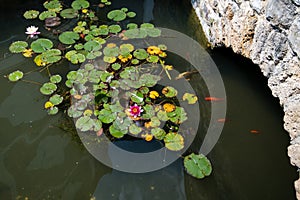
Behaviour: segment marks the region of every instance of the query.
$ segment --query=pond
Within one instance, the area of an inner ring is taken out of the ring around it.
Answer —
[[[25,27],[31,24],[22,18],[23,12],[32,8],[38,9],[43,1],[4,0],[0,12],[0,24],[2,28],[0,38],[0,138],[0,199],[94,199],[124,199],[129,200],[152,199],[193,200],[206,199],[213,200],[270,199],[274,200],[295,199],[295,193],[293,183],[297,178],[296,169],[290,165],[286,150],[289,143],[288,134],[284,131],[282,119],[284,115],[277,99],[273,98],[267,84],[266,80],[260,72],[258,66],[243,58],[234,54],[228,49],[207,50],[216,64],[222,76],[226,90],[227,102],[226,120],[218,122],[225,124],[221,136],[211,152],[207,155],[213,166],[213,173],[201,181],[185,174],[181,158],[169,166],[154,172],[139,174],[134,174],[117,171],[102,164],[87,151],[72,129],[72,121],[67,119],[63,113],[53,116],[48,116],[46,111],[42,109],[46,98],[38,92],[39,86],[25,82],[10,83],[4,76],[17,69],[28,71],[35,69],[33,61],[29,59],[25,60],[21,55],[11,55],[8,50],[10,43],[19,39],[25,39]],[[129,0],[125,2],[120,0],[113,0],[111,8],[120,8],[125,6],[137,13],[136,22],[150,21],[158,27],[164,27],[184,33],[196,40],[205,48],[206,44],[195,14],[189,2],[176,0],[146,1],[142,3],[137,0]],[[198,93],[202,123],[197,136],[189,151],[194,152],[199,151],[210,114],[210,102],[204,100],[205,95],[208,95],[205,85],[201,84],[202,78],[196,75],[191,77],[191,84]],[[191,68],[188,63],[171,55],[170,60],[173,64],[181,67],[180,72]],[[34,80],[42,83],[47,81],[47,74],[34,72],[28,76],[28,80]],[[148,148],[143,142],[134,146],[135,151],[149,151],[153,148],[157,148],[155,143]],[[63,63],[55,71],[66,71],[74,68]],[[132,145],[128,143],[119,143],[123,148],[132,150]],[[154,5],[153,13],[146,10]]]

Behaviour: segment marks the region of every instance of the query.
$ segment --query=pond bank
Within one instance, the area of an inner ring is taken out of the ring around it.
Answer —
[[[212,47],[216,47],[223,46],[232,48],[234,52],[249,58],[260,67],[261,71],[268,80],[268,85],[271,90],[274,97],[278,97],[285,114],[284,117],[284,128],[289,133],[291,140],[288,150],[288,154],[292,165],[300,168],[300,68],[300,64],[299,60],[300,56],[300,0],[252,0],[248,1],[242,0],[192,0],[192,3],[207,38]],[[300,199],[300,178],[295,183],[297,198]]]

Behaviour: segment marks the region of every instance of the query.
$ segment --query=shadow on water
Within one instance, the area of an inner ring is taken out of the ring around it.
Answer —
[[[77,142],[72,140],[72,135],[58,127],[65,119],[62,114],[49,118],[41,108],[46,99],[38,94],[38,87],[21,82],[14,84],[9,82],[1,76],[22,66],[25,71],[33,68],[33,64],[31,60],[26,61],[21,57],[15,57],[9,62],[5,59],[0,62],[0,83],[1,87],[0,106],[0,199],[12,199],[29,197],[29,199],[88,199],[94,195],[99,199],[126,199],[131,200],[148,199],[197,200],[201,199],[218,200],[269,199],[274,200],[295,199],[293,183],[297,176],[296,171],[289,163],[286,151],[289,141],[288,135],[282,128],[282,111],[276,99],[272,97],[265,78],[261,74],[257,66],[240,56],[234,55],[229,49],[217,49],[210,52],[222,75],[226,89],[228,101],[227,120],[221,137],[212,152],[208,155],[213,165],[213,172],[211,176],[202,180],[196,180],[185,173],[180,159],[171,165],[159,171],[143,174],[129,174],[110,169],[97,161],[84,149]],[[146,0],[141,3],[137,0],[120,1],[113,1],[112,7],[117,8],[125,6],[137,12],[137,22],[149,21],[160,27],[170,28],[184,33],[198,41],[201,45],[206,46],[205,39],[191,6],[188,1],[172,0]],[[4,27],[0,39],[0,48],[1,56],[6,53],[9,43],[17,38],[25,39],[23,34],[25,27],[30,24],[20,17],[25,9],[36,8],[44,1],[9,1],[5,0],[1,9],[0,26]],[[203,96],[199,96],[202,118],[209,115],[210,102],[203,101]],[[190,81],[202,95],[206,94],[204,85],[200,84],[202,77],[196,77]],[[189,150],[196,152],[200,149],[202,136],[198,137]],[[120,145],[130,149],[134,147],[144,148],[144,143],[125,143]],[[46,81],[46,75],[32,74],[32,79],[42,82]],[[184,61],[173,58],[174,65],[191,67]],[[250,133],[251,129],[259,130],[259,134]],[[205,132],[205,128],[199,132]],[[150,147],[156,148],[156,144]]]

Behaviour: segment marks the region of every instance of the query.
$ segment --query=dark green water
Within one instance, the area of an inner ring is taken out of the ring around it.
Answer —
[[[286,151],[289,141],[288,135],[283,129],[282,118],[283,114],[277,100],[273,98],[265,80],[257,66],[239,56],[234,55],[229,49],[220,49],[209,52],[217,65],[222,75],[226,90],[228,107],[226,123],[221,136],[217,144],[208,156],[213,164],[213,174],[203,180],[197,180],[184,173],[181,160],[164,169],[152,173],[140,174],[129,174],[116,171],[105,166],[91,156],[79,142],[75,140],[71,133],[61,130],[58,126],[66,122],[62,114],[52,117],[47,116],[46,112],[41,109],[46,99],[38,93],[38,86],[22,82],[11,84],[2,76],[19,68],[25,71],[36,68],[31,60],[25,60],[20,56],[10,56],[7,49],[10,42],[19,39],[24,39],[25,27],[29,24],[21,17],[24,10],[39,6],[42,1],[2,1],[0,24],[2,28],[0,38],[0,87],[1,91],[0,102],[0,200],[23,199],[27,197],[31,199],[89,199],[94,196],[101,200],[120,199],[132,200],[149,199],[181,200],[185,199],[194,200],[236,200],[251,199],[289,200],[295,199],[293,181],[297,179],[296,169],[290,166]],[[199,41],[201,45],[205,46],[205,41],[197,25],[197,20],[189,4],[178,0],[161,0],[154,3],[153,22],[156,26],[169,28],[182,32]],[[143,3],[137,0],[120,1],[113,1],[112,7],[126,6],[138,13],[137,22],[143,21]],[[43,82],[47,80],[46,74],[33,73],[27,79]],[[203,117],[209,115],[209,102],[204,102],[200,96]],[[193,143],[191,150],[196,152],[200,148],[201,140]],[[260,130],[259,134],[250,133],[251,129]],[[198,80],[196,76],[191,82],[196,85]],[[174,60],[178,64],[186,65],[182,61]]]

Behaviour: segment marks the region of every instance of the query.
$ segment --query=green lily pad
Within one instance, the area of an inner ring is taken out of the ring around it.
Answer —
[[[126,27],[128,28],[126,29],[137,29],[138,27],[139,26],[135,23],[128,23]]]
[[[58,104],[62,103],[63,99],[63,97],[57,94],[56,94],[52,96],[51,96],[49,100],[49,101],[55,105],[60,105]]]
[[[108,28],[110,33],[114,33],[115,34],[121,31],[122,30],[120,26],[118,25],[110,25]]]
[[[55,91],[57,90],[57,86],[53,83],[47,82],[49,83],[44,83],[40,89],[40,92],[45,95],[50,95]]]
[[[136,16],[136,13],[131,11],[132,12],[128,12],[127,15],[128,17],[132,18]]]
[[[38,17],[39,13],[39,11],[35,10],[29,10],[27,11],[23,14],[24,18],[29,19],[34,19]]]
[[[126,17],[126,13],[124,11],[120,10],[114,10],[110,11],[107,15],[108,19],[110,19],[114,21],[121,21],[125,19]]]
[[[187,93],[185,93],[182,98],[184,102],[185,101],[187,100],[188,102],[188,104],[195,104],[197,102],[198,98],[195,94]]]
[[[124,32],[124,36],[130,39],[133,39],[138,38],[138,39],[142,38],[146,38],[147,36],[147,32],[143,29],[136,28],[134,29],[129,29]]]
[[[55,106],[47,110],[48,114],[50,115],[54,115],[58,113],[59,109]]]
[[[76,118],[80,117],[81,116],[83,112],[78,110],[77,110],[75,106],[71,106],[69,107],[67,112],[69,117]]]
[[[124,13],[128,12],[128,8],[124,7],[120,9],[122,10],[120,11],[126,12]]]
[[[77,40],[80,38],[79,34],[71,31],[66,31],[59,35],[59,41],[63,43],[64,44],[71,45],[69,44],[74,44],[76,41]]]
[[[72,50],[68,52],[65,55],[65,56],[70,62],[74,64],[83,63],[85,60],[86,59],[84,55],[74,50]]]
[[[15,42],[14,42],[10,45],[9,50],[13,53],[20,53],[24,51],[24,49],[25,51],[27,46],[28,48],[28,43],[24,41],[17,41]]]
[[[96,51],[100,50],[102,46],[101,45],[101,44],[96,41],[89,41],[84,44],[84,49],[87,51]]]
[[[133,94],[132,92],[131,99],[132,101],[138,104],[142,103],[143,101],[143,94],[140,92],[134,92]]]
[[[102,35],[108,35],[109,34],[109,30],[107,25],[100,25],[99,28],[99,34]]]
[[[166,111],[161,110],[157,112],[157,118],[158,116],[159,120],[164,121],[168,121],[169,119],[168,115],[167,115]]]
[[[172,112],[167,113],[168,117],[169,117],[170,121],[174,122],[172,123],[180,124],[187,120],[187,115],[184,109],[185,108],[179,107],[177,106],[175,110]]]
[[[146,59],[149,55],[146,50],[142,49],[138,49],[136,50],[135,50],[133,54],[134,56],[135,57],[140,60],[142,60]]]
[[[89,52],[86,56],[87,59],[94,59],[102,55],[102,52],[100,51],[91,51],[93,52]]]
[[[75,44],[74,46],[75,50],[80,50],[84,48],[83,44],[79,43],[80,44]]]
[[[52,75],[50,78],[50,82],[53,83],[60,83],[62,79],[62,77],[61,76],[57,74],[58,75]]]
[[[160,30],[157,28],[146,28],[148,29],[141,28],[141,30],[144,30],[147,34],[149,37],[159,37],[161,34],[161,30]]]
[[[52,48],[53,46],[53,44],[51,40],[47,39],[45,39],[41,38],[36,40],[31,43],[31,49],[36,53],[41,53],[46,51]]]
[[[103,110],[100,110],[98,118],[100,120],[104,123],[108,124],[112,122],[116,119],[117,115],[116,113],[112,113],[110,110],[106,109],[101,109]]]
[[[108,47],[106,46],[103,50],[104,55],[107,56],[111,57],[115,57],[119,55],[119,48],[115,46],[116,47]]]
[[[152,24],[150,23],[144,23],[140,25],[140,28],[149,29],[156,27]]]
[[[43,61],[44,62],[49,63],[53,63],[58,62],[61,58],[61,51],[58,49],[51,49],[49,50],[48,50],[44,52],[41,54],[41,58]]]
[[[23,72],[19,70],[15,71],[11,73],[8,75],[8,79],[13,82],[15,82],[21,79],[22,77],[23,79]]]
[[[166,97],[171,98],[176,96],[178,92],[177,91],[176,89],[170,86],[166,86],[168,87],[164,87],[162,91],[162,92]]]
[[[116,61],[116,57],[108,56],[104,56],[103,59],[104,62],[110,63],[114,63]]]
[[[60,12],[60,16],[67,19],[71,19],[77,17],[78,15],[78,11],[72,8],[69,8],[65,9]]]
[[[45,8],[49,10],[49,11],[58,12],[62,10],[62,6],[60,2],[57,0],[50,0],[52,1],[47,1],[43,4]]]
[[[153,63],[157,63],[159,61],[159,57],[155,55],[150,55],[147,59],[148,62]]]
[[[210,161],[202,154],[197,155],[193,153],[184,158],[184,166],[187,172],[187,173],[196,178],[201,179],[205,177],[210,175],[212,171],[212,167]]]
[[[151,117],[151,127],[156,127],[160,126],[161,123],[159,119],[157,118],[159,117]]]
[[[166,148],[172,151],[178,151],[184,148],[184,139],[180,134],[172,132],[171,132],[167,134],[164,139],[165,145]]]
[[[112,124],[109,128],[110,134],[116,138],[121,138],[125,135],[122,131],[118,129],[113,125]]]
[[[155,128],[151,129],[151,133],[155,138],[159,140],[163,140],[165,137],[166,133],[163,129],[156,127],[158,128]]]
[[[137,126],[138,125],[132,124],[129,126],[129,132],[134,135],[135,135],[139,134],[142,130],[142,128]]]
[[[39,14],[39,19],[41,20],[45,20],[47,18],[52,18],[57,16],[56,12],[52,11],[43,11],[43,12]]]
[[[116,71],[120,69],[121,67],[122,66],[118,63],[114,63],[113,65],[112,63],[112,69]]]
[[[137,59],[133,59],[132,58],[131,63],[135,65],[139,64],[140,61]]]
[[[88,116],[83,116],[79,118],[78,118],[75,124],[76,128],[84,132],[92,129],[94,125],[94,120],[92,119]]]
[[[71,5],[73,9],[78,10],[82,9],[87,8],[90,6],[89,2],[85,0],[77,0],[73,1]]]
[[[151,87],[155,86],[160,79],[160,76],[147,73],[146,73],[142,75],[139,80],[142,85],[147,87]]]

